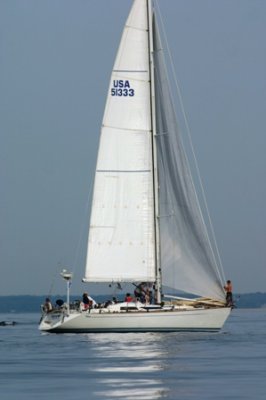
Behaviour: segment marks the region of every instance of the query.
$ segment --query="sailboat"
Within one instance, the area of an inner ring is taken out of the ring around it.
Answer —
[[[70,332],[123,332],[168,331],[219,331],[230,314],[231,307],[226,305],[222,273],[213,250],[194,185],[187,158],[177,124],[177,119],[170,91],[166,63],[158,26],[156,12],[152,0],[134,0],[126,22],[112,71],[100,136],[88,237],[88,246],[84,282],[104,283],[111,282],[121,285],[131,283],[138,286],[142,281],[151,287],[155,299],[152,304],[135,299],[96,307],[83,308],[69,303],[69,286],[72,276],[66,271],[61,274],[68,284],[67,304],[50,312],[43,313],[39,327],[42,331],[59,333]],[[190,295],[183,298],[163,295],[164,288],[171,288]]]

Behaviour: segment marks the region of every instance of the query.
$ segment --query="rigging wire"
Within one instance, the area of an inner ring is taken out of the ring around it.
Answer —
[[[50,297],[51,296],[53,291],[56,278],[58,276],[59,272],[59,268],[60,266],[60,270],[62,266],[60,262],[57,263],[57,268],[55,268],[55,270],[54,274],[52,278],[51,284],[48,292],[48,297]]]
[[[222,262],[218,247],[217,241],[208,206],[203,184],[197,159],[192,140],[191,130],[190,129],[187,116],[185,110],[180,88],[177,78],[174,66],[173,59],[167,39],[161,11],[157,2],[156,3],[156,7],[162,29],[163,37],[170,63],[171,68],[171,72],[173,76],[174,81],[178,98],[180,103],[181,112],[184,120],[186,131],[188,138],[196,171],[197,177],[199,183],[202,196],[203,202],[205,208],[212,237],[218,261],[219,267],[216,262],[216,266],[218,274],[221,280],[221,282],[225,282],[225,279]],[[216,256],[214,258],[216,261]],[[212,245],[211,248],[212,251]]]
[[[74,275],[76,271],[78,262],[78,258],[81,252],[81,248],[82,240],[84,234],[85,228],[87,225],[87,219],[83,217],[83,223],[81,223],[81,225],[79,237],[76,248],[74,259],[72,272],[74,277]],[[59,273],[63,266],[61,262],[58,262],[53,276],[51,282],[50,287],[48,292],[48,296],[49,298],[52,294],[54,287],[55,281]],[[88,212],[91,201],[91,197],[93,184],[93,179],[90,179],[90,185],[85,205],[85,213],[84,211],[85,216],[88,216]],[[67,268],[70,269],[72,268]]]
[[[89,210],[91,202],[93,182],[93,179],[90,179],[90,185],[86,201],[85,206],[85,213],[84,211],[85,217],[82,221],[80,230],[79,237],[76,248],[73,264],[73,275],[77,269],[78,259],[81,252],[81,248],[82,240],[84,237],[85,229],[88,225],[88,220]]]

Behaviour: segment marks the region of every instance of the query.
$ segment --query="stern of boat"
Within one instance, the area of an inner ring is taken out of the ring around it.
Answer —
[[[68,322],[76,318],[81,314],[77,312],[68,313],[64,311],[54,311],[56,312],[51,312],[43,314],[39,324],[39,330],[43,331],[44,332],[52,332],[57,330],[61,328]]]

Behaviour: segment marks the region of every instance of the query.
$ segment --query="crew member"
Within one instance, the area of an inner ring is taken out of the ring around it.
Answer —
[[[233,292],[231,280],[227,280],[226,285],[225,284],[224,288],[226,292],[226,305],[228,306],[232,306],[233,304],[233,297],[232,290]]]

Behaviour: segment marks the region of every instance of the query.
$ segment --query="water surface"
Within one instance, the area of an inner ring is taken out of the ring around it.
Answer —
[[[0,320],[15,321],[19,323],[14,326],[0,327],[0,400],[44,400],[62,399],[67,400],[130,399],[166,399],[199,400],[242,399],[264,400],[266,391],[265,373],[266,367],[266,308],[252,310],[234,310],[228,321],[220,333],[157,333],[65,334],[61,335],[41,333],[37,329],[39,314],[0,314]]]

